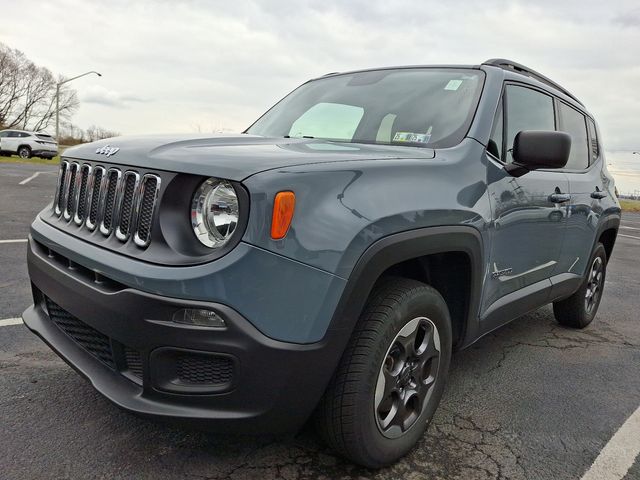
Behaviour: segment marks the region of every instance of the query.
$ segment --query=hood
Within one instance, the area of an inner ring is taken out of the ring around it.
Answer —
[[[262,171],[278,168],[319,163],[400,158],[429,159],[434,157],[435,151],[428,148],[342,143],[314,139],[272,138],[243,134],[234,135],[180,136],[136,136],[116,137],[69,148],[63,153],[63,157],[152,169],[187,173],[224,178],[239,181]],[[109,153],[117,149],[114,154],[96,153],[106,146],[103,151]]]

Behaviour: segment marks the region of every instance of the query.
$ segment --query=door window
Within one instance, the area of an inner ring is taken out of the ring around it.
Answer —
[[[552,97],[535,90],[524,87],[513,85],[508,85],[506,89],[506,126],[507,154],[505,159],[508,163],[513,161],[512,154],[514,139],[518,132],[525,130],[555,130],[555,117]]]
[[[570,134],[572,138],[570,156],[566,165],[566,169],[582,170],[587,168],[589,163],[589,152],[585,116],[578,111],[562,102],[559,102],[559,108],[560,130]]]

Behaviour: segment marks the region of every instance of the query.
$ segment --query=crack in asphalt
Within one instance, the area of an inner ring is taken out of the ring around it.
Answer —
[[[356,480],[367,478],[377,480],[442,480],[447,479],[470,480],[518,480],[536,477],[538,467],[526,462],[530,446],[523,443],[527,437],[512,427],[508,421],[495,420],[494,416],[468,412],[465,403],[483,383],[470,384],[458,391],[459,399],[445,398],[426,433],[412,452],[395,465],[377,472],[358,467],[334,455],[311,431],[306,430],[294,438],[279,439],[231,438],[165,427],[157,428],[154,423],[146,422],[98,409],[101,421],[115,421],[118,442],[136,446],[125,451],[119,478],[126,478],[141,468],[159,470],[164,476],[201,480],[242,479],[327,480],[331,479]],[[640,347],[604,321],[583,331],[567,329],[555,324],[549,310],[530,314],[527,321],[507,327],[493,334],[459,357],[459,363],[480,359],[476,371],[481,376],[501,368],[510,355],[520,349],[550,349],[556,351],[591,348],[600,346],[636,350]],[[66,378],[75,378],[58,358],[49,351],[32,350],[18,353],[0,352],[0,370],[17,377],[28,375],[43,384],[37,391],[48,390],[53,385],[69,389],[45,377],[63,371]],[[21,389],[6,395],[1,404],[7,412],[20,402],[32,403],[35,397]],[[589,450],[570,449],[564,438],[556,436],[557,450],[569,459],[581,452],[580,458],[591,455]],[[84,400],[84,416],[95,410],[94,400]],[[153,442],[141,441],[147,438],[154,438]],[[80,391],[81,398],[89,397]],[[67,472],[76,471],[69,466]],[[474,377],[471,369],[468,378]]]
[[[514,340],[500,346],[500,359],[484,372],[489,373],[501,368],[508,355],[515,349],[519,347],[525,347],[551,349],[563,351],[578,349],[587,349],[593,346],[611,346],[623,348],[640,349],[640,344],[630,342],[621,334],[612,329],[606,322],[600,322],[598,331],[588,327],[583,330],[576,330],[560,326],[554,323],[549,323],[549,329],[537,338],[528,341],[520,340]],[[506,333],[501,331],[492,334],[494,341],[501,342]]]

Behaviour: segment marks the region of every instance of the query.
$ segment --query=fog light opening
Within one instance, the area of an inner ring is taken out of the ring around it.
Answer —
[[[221,329],[226,328],[226,322],[221,316],[214,311],[205,309],[181,309],[174,313],[173,320],[175,323]]]

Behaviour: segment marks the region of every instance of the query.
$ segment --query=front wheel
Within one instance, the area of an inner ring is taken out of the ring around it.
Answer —
[[[574,328],[584,328],[592,322],[596,315],[602,296],[605,281],[607,260],[606,251],[602,244],[598,243],[590,259],[589,266],[584,280],[579,289],[572,295],[564,300],[558,301],[553,304],[554,315],[557,321],[562,325]]]
[[[324,395],[316,415],[316,423],[320,434],[333,449],[355,463],[371,468],[379,468],[393,463],[411,450],[424,433],[440,401],[446,380],[452,351],[451,323],[448,308],[442,296],[432,287],[413,280],[401,278],[388,278],[374,289],[360,318],[336,373]]]

